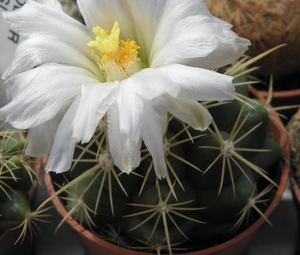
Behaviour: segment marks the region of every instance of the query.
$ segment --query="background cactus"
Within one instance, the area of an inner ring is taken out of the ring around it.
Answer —
[[[0,234],[2,234],[6,231],[17,229],[19,228],[21,233],[18,239],[13,241],[23,241],[28,232],[31,236],[36,220],[40,220],[40,216],[41,212],[35,213],[37,212],[32,211],[30,200],[37,183],[34,184],[38,178],[38,176],[34,169],[34,161],[24,154],[26,143],[26,139],[23,133],[19,131],[8,130],[8,131],[0,131]]]
[[[142,164],[129,175],[122,173],[114,166],[108,151],[104,118],[100,124],[92,140],[84,145],[77,145],[72,170],[62,175],[52,175],[54,182],[60,183],[57,193],[65,202],[66,208],[69,212],[62,222],[70,216],[102,238],[116,244],[127,248],[153,252],[159,254],[164,251],[170,254],[178,251],[205,248],[231,238],[250,225],[263,213],[275,192],[281,171],[282,148],[272,136],[269,124],[269,112],[265,105],[257,100],[249,98],[245,86],[246,78],[242,71],[245,59],[230,69],[225,69],[227,74],[236,75],[237,94],[235,100],[228,102],[202,102],[214,116],[214,121],[207,131],[202,132],[194,130],[170,115],[168,129],[164,137],[165,145],[165,157],[169,172],[168,176],[161,180],[157,179],[154,172],[152,159],[144,145],[141,150]]]
[[[289,122],[287,127],[289,132],[290,141],[291,157],[291,164],[295,177],[296,181],[300,187],[300,110],[297,110],[299,111],[295,114],[293,116]]]
[[[297,0],[282,0],[278,1],[266,0],[259,1],[247,0],[221,0],[217,1],[211,0],[206,0],[208,7],[212,14],[232,24],[235,32],[241,36],[247,38],[251,41],[252,45],[246,53],[251,56],[256,56],[265,51],[278,45],[286,43],[287,46],[275,52],[256,63],[263,68],[256,72],[261,76],[268,79],[271,73],[275,78],[274,86],[279,87],[279,81],[286,85],[281,88],[286,89],[288,85],[292,88],[299,87],[299,70],[300,58],[299,54],[300,38],[300,2]],[[286,77],[281,76],[294,75],[287,85]]]

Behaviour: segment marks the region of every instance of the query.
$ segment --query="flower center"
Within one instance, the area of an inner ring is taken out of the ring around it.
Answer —
[[[107,81],[111,81],[122,80],[129,77],[142,69],[141,65],[140,60],[137,56],[139,47],[134,40],[129,40],[124,41],[119,39],[120,34],[120,30],[118,22],[115,22],[113,26],[111,31],[106,30],[98,26],[94,27],[93,31],[95,35],[95,40],[90,41],[87,46],[97,49],[95,50],[91,50],[91,55],[95,57],[99,66],[101,71],[105,74]]]

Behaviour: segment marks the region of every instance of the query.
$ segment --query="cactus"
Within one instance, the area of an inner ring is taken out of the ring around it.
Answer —
[[[65,203],[68,213],[62,222],[71,216],[81,224],[103,239],[130,249],[153,252],[159,254],[164,251],[170,254],[183,251],[189,251],[222,242],[238,234],[254,222],[258,216],[263,216],[267,222],[272,223],[264,216],[264,212],[277,189],[283,152],[281,145],[273,138],[270,127],[271,113],[267,105],[255,99],[250,99],[244,85],[248,83],[246,76],[249,70],[244,69],[254,61],[245,58],[232,66],[219,70],[235,77],[236,99],[229,102],[201,102],[210,112],[215,120],[207,130],[202,132],[194,130],[173,116],[169,116],[169,124],[164,137],[165,145],[165,157],[169,172],[165,179],[159,180],[154,173],[152,159],[144,144],[141,149],[142,161],[139,167],[129,175],[122,173],[114,165],[109,154],[104,118],[101,122],[91,141],[84,145],[77,145],[75,150],[72,170],[62,175],[53,175],[53,181],[60,183],[57,192],[48,199],[45,203],[58,194]]]
[[[289,122],[287,127],[289,132],[290,143],[291,155],[291,166],[293,170],[294,175],[298,185],[300,186],[300,110],[298,110],[293,116]]]
[[[35,173],[32,169],[30,165],[30,159],[24,155],[24,151],[26,143],[25,137],[19,132],[15,131],[1,131],[0,136],[0,187],[0,198],[4,198],[5,195],[9,198],[8,190],[12,191],[16,188],[22,189],[24,192],[26,194],[31,186],[34,178],[35,178]]]
[[[300,30],[299,26],[300,18],[300,2],[296,0],[285,0],[279,1],[265,0],[261,1],[245,0],[224,0],[220,1],[206,0],[208,7],[212,14],[228,22],[233,25],[233,30],[239,35],[247,38],[251,41],[252,45],[246,53],[251,56],[256,56],[269,49],[281,44],[288,44],[286,47],[276,52],[256,64],[262,67],[262,71],[256,72],[260,75],[269,78],[270,72],[276,79],[280,76],[289,75],[295,72],[299,72],[299,66],[300,60],[298,52],[300,41]]]
[[[32,238],[35,226],[36,228],[36,222],[44,220],[42,218],[46,216],[44,212],[48,209],[44,209],[38,212],[32,210],[29,198],[30,196],[32,198],[34,183],[38,178],[38,176],[34,169],[34,161],[29,157],[24,154],[26,143],[26,139],[22,131],[8,130],[0,132],[0,234],[2,234],[6,231],[17,229],[21,229],[19,237],[15,242],[23,241],[28,232]]]

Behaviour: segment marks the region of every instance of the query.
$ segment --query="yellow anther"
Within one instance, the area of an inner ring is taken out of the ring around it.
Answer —
[[[96,54],[95,50],[91,50],[91,55],[96,57],[97,62],[102,72],[104,72],[106,76],[108,81],[122,80],[130,76],[141,69],[140,65],[137,62],[140,60],[137,56],[139,47],[134,40],[128,40],[124,41],[119,39],[120,34],[120,30],[118,22],[115,22],[113,26],[111,31],[106,30],[98,26],[94,27],[93,31],[95,35],[95,40],[90,41],[87,45],[90,47],[94,47],[100,53]]]

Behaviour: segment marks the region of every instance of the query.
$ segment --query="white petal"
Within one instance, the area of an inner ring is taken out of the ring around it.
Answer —
[[[152,52],[151,59],[151,67],[155,67],[167,64],[175,63],[193,65],[199,67],[211,69],[223,66],[231,63],[245,52],[250,44],[249,40],[238,37],[235,33],[231,31],[228,23],[222,23],[213,17],[200,15],[188,17],[174,24],[172,28],[169,28],[169,31],[164,31],[165,35],[168,33],[168,37],[163,46],[159,48],[155,45],[158,41],[155,41],[154,44],[157,50]]]
[[[81,92],[81,84],[88,82],[98,82],[93,76],[94,75],[83,69],[74,67],[63,66],[56,64],[47,64],[17,75],[9,79],[5,83],[8,96],[12,99],[10,103],[0,109],[0,118],[4,118],[7,122],[11,123],[14,127],[21,129],[27,129],[41,124],[48,120],[53,118],[66,101],[72,98]]]
[[[189,125],[193,128],[197,130],[202,130],[200,131],[206,130],[209,125],[210,125],[212,121],[212,117],[207,109],[206,109],[198,102],[197,101],[180,98],[172,98],[171,96],[165,95],[166,100],[168,104],[167,105],[168,111],[176,117]]]
[[[113,83],[93,83],[83,84],[82,89],[82,95],[79,107],[74,120],[74,125],[73,138],[84,143],[88,142],[91,138],[99,122],[106,112],[116,99],[116,94],[118,87],[118,82]]]
[[[212,31],[212,18],[205,16],[196,16],[188,17],[180,21],[173,25],[172,30],[169,29],[168,38],[165,44],[160,49],[155,52],[156,53],[153,57],[151,63],[151,67],[156,67],[165,64],[177,63],[184,64],[188,63],[189,60],[195,58],[199,58],[207,56],[210,53],[217,47],[218,43],[216,37]]]
[[[160,22],[156,30],[155,39],[152,46],[151,55],[151,62],[154,58],[153,54],[155,54],[161,50],[168,43],[170,35],[178,22],[188,17],[197,15],[210,16],[211,15],[207,8],[205,0],[191,0],[187,1],[177,0],[168,0],[165,5],[164,11],[160,20]],[[153,66],[157,66],[155,63]]]
[[[140,47],[139,56],[146,62],[150,51],[156,28],[157,27],[164,9],[165,2],[156,0],[128,0],[130,1],[122,0],[94,0],[88,1],[82,0],[78,0],[78,4],[87,25],[90,29],[98,25],[99,26],[106,29],[111,29],[115,21],[118,21],[121,31],[121,38],[125,40],[130,39],[135,40]]]
[[[58,124],[52,121],[48,121],[38,126],[29,129],[27,141],[27,145],[25,153],[30,156],[34,157],[38,157],[47,155],[50,153],[53,143]]]
[[[63,106],[54,118],[38,126],[29,129],[28,135],[27,138],[27,145],[25,153],[28,155],[35,157],[48,155],[50,152],[53,145],[54,140],[57,129],[61,120],[66,112],[68,107],[69,107],[70,102],[67,103],[67,104]]]
[[[142,58],[142,61],[148,62],[148,58],[153,42],[155,33],[163,13],[165,6],[165,1],[154,0],[148,1],[150,0],[129,0],[126,5],[133,24],[135,33],[134,38],[129,38],[135,40],[140,47],[139,52],[139,57]]]
[[[181,86],[181,90],[178,94],[178,97],[202,101],[209,101],[216,100],[220,101],[227,100],[232,100],[235,98],[233,93],[235,89],[232,82],[233,78],[229,76],[225,75],[212,71],[200,68],[191,67],[182,65],[172,64],[174,65],[165,66],[160,69],[166,72],[166,74],[170,77],[177,86]]]
[[[59,1],[55,0],[27,0],[26,3],[29,4],[31,2],[37,2],[39,3],[55,9],[60,11],[61,9],[62,11],[61,3],[60,5]]]
[[[26,71],[46,63],[54,62],[66,65],[74,66],[83,68],[88,70],[96,74],[100,73],[99,68],[94,62],[83,54],[79,48],[79,50],[73,47],[73,45],[63,42],[53,40],[50,38],[45,39],[44,37],[38,36],[33,36],[29,38],[22,41],[16,49],[12,65],[11,65],[2,78],[6,79],[10,76],[14,75],[18,73]]]
[[[165,162],[164,153],[164,149],[163,136],[166,130],[167,126],[167,112],[166,105],[162,97],[157,99],[152,100],[151,105],[150,103],[146,106],[145,112],[143,120],[142,137],[145,144],[152,157],[156,174],[158,178],[162,178],[166,177],[167,173],[167,167]]]
[[[188,17],[197,15],[210,16],[212,15],[207,8],[206,1],[204,0],[191,0],[187,1],[177,0],[167,0],[165,4],[165,9],[164,7],[163,12],[156,34],[155,39],[161,42],[161,46],[166,42],[168,34],[172,29],[179,21],[183,20]],[[164,2],[166,1],[161,1]]]
[[[72,136],[73,127],[71,124],[74,118],[79,105],[80,100],[80,96],[77,96],[67,111],[60,123],[57,130],[54,141],[53,145],[46,167],[47,172],[53,171],[57,173],[61,173],[66,171],[70,169],[72,163],[74,151],[76,143],[75,139]]]
[[[11,23],[11,27],[14,31],[26,36],[35,35],[45,36],[47,37],[51,36],[52,40],[63,41],[69,43],[73,45],[79,49],[84,50],[88,54],[90,50],[88,46],[83,48],[83,45],[86,45],[89,41],[93,39],[85,26],[69,16],[62,11],[55,8],[38,3],[34,1],[29,1],[31,2],[26,4],[22,7],[12,12],[4,12],[3,15],[5,22]]]
[[[203,60],[199,62],[199,60],[195,60],[194,63],[195,66],[211,69],[219,68],[232,63],[246,52],[251,44],[249,40],[245,38],[239,37],[232,31],[227,28],[231,28],[232,26],[226,22],[215,17],[214,16],[214,20],[219,26],[223,27],[223,33],[220,33],[218,37],[219,42],[217,48]]]
[[[134,88],[134,84],[129,84],[125,81],[120,84],[120,89],[119,94],[117,98],[117,102],[119,114],[119,128],[121,133],[125,135],[128,139],[137,144],[140,139],[141,129],[142,123],[141,123],[143,112],[144,104],[142,99],[135,93]]]
[[[105,29],[111,30],[115,21],[119,22],[121,33],[121,37],[126,40],[129,39],[134,39],[134,33],[132,21],[129,14],[126,2],[122,0],[92,0],[88,1],[84,0],[78,0],[77,2],[84,19],[87,26],[90,30],[95,26],[99,26]]]
[[[119,113],[116,104],[112,105],[107,113],[107,129],[108,135],[109,149],[115,164],[120,170],[124,172],[129,173],[135,168],[139,166],[140,162],[140,154],[141,140],[136,144],[126,136],[126,134],[120,132],[119,125]]]
[[[175,98],[180,90],[180,85],[174,84],[167,73],[167,76],[164,70],[150,68],[146,68],[135,74],[126,80],[123,81],[127,83],[123,86],[129,87],[127,86],[132,86],[136,94],[140,96],[145,99],[150,100],[157,97],[162,95],[165,93],[171,94]]]
[[[191,0],[187,1],[175,0],[167,0],[166,5],[161,23],[164,23],[166,27],[167,26],[172,25],[172,22],[184,19],[185,18],[190,16],[199,15],[211,16],[211,14],[208,9],[205,0]]]

